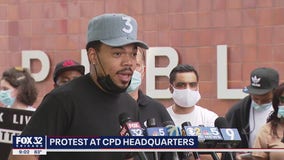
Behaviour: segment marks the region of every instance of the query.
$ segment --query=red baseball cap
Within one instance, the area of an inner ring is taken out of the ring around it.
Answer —
[[[57,79],[60,74],[66,71],[73,70],[75,70],[79,72],[83,75],[84,75],[85,69],[85,67],[77,62],[73,60],[69,59],[58,63],[55,68],[54,72],[53,77],[54,82],[56,82]]]

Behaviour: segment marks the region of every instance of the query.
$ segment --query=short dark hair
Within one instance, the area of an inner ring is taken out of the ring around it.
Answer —
[[[193,66],[185,64],[181,64],[177,65],[175,68],[174,67],[170,73],[169,78],[170,84],[174,84],[172,83],[174,82],[176,78],[176,74],[178,73],[193,72],[194,72],[197,78],[197,81],[199,81],[199,76],[197,72]]]
[[[100,50],[100,48],[102,44],[102,42],[98,40],[94,41],[92,41],[88,43],[87,43],[86,47],[87,53],[89,49],[92,48],[94,48],[98,53]]]
[[[1,80],[6,80],[9,84],[15,88],[19,89],[18,90],[17,100],[26,105],[33,105],[37,98],[38,92],[35,85],[35,81],[33,77],[31,75],[28,69],[26,68],[17,67],[13,67],[3,72]]]

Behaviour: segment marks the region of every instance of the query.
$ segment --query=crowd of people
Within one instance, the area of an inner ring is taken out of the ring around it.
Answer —
[[[164,122],[171,121],[177,126],[181,126],[183,122],[189,122],[193,126],[199,126],[214,127],[216,119],[221,116],[203,106],[197,105],[201,98],[199,90],[199,74],[193,66],[181,63],[171,70],[169,77],[169,88],[172,95],[173,105],[165,106],[143,93],[140,87],[145,75],[145,67],[147,44],[137,39],[137,22],[133,17],[123,14],[102,14],[91,19],[88,24],[86,49],[90,67],[90,73],[85,73],[85,67],[72,59],[68,59],[58,62],[53,72],[54,89],[46,94],[39,106],[33,106],[38,94],[35,83],[28,69],[19,67],[13,67],[3,72],[0,82],[0,102],[3,107],[36,111],[23,131],[22,135],[72,136],[119,136],[120,126],[118,120],[121,113],[128,113],[134,119],[140,122],[143,127],[147,127],[147,120],[154,119],[157,126],[163,126]],[[229,109],[225,116],[230,128],[237,128],[241,137],[241,141],[236,148],[260,148],[265,149],[284,148],[283,136],[284,128],[284,84],[279,84],[279,72],[272,68],[260,67],[253,70],[250,75],[250,84],[242,90],[249,95],[232,106],[228,106]],[[53,152],[43,156],[20,156],[10,155],[9,160],[38,159],[79,159],[139,159],[139,154],[123,152],[75,152],[71,153],[65,152]],[[244,153],[234,152],[233,159],[249,159],[274,160],[281,159],[284,153],[260,152]],[[161,152],[163,153],[145,153],[149,159],[167,160],[190,159],[198,158],[193,154],[173,153]],[[225,160],[233,158],[228,153],[224,153],[218,157]],[[206,156],[202,159],[212,159],[212,156]]]

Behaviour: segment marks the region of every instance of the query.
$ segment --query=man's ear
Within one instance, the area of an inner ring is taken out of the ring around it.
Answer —
[[[144,64],[142,67],[142,71],[141,76],[143,81],[145,74],[146,76],[146,66]]]
[[[97,53],[95,49],[93,48],[89,48],[87,52],[89,62],[91,63],[89,64],[95,64],[93,65],[97,64]]]
[[[171,84],[170,83],[169,88],[170,92],[173,93],[173,88]]]

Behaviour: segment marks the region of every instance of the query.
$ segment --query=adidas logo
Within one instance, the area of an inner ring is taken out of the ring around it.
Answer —
[[[256,77],[258,76],[253,76],[252,78],[251,76],[251,81],[252,81],[251,85],[255,87],[261,87],[261,84],[259,83],[261,79],[261,78]]]

